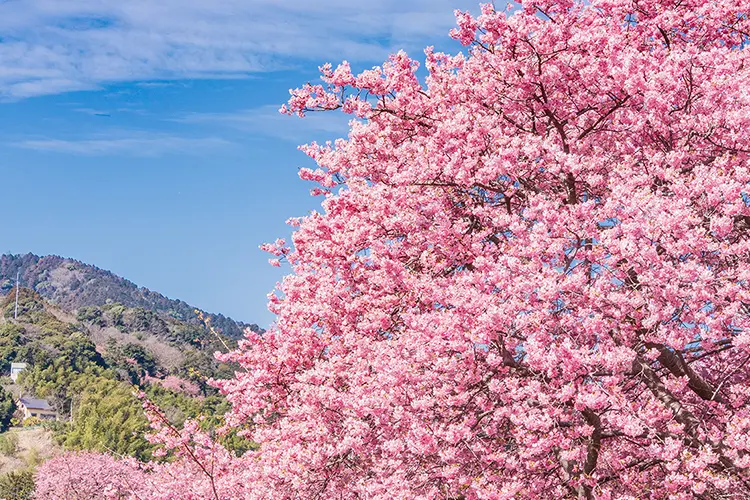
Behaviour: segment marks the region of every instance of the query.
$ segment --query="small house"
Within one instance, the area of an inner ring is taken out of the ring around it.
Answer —
[[[21,397],[17,404],[18,408],[23,412],[24,419],[32,417],[36,417],[43,420],[53,420],[57,418],[57,414],[53,407],[44,399],[37,399],[26,397]]]

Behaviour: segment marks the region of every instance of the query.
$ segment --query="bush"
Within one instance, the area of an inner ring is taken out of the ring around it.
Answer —
[[[44,460],[44,459],[41,453],[37,448],[33,447],[33,448],[29,449],[23,458],[26,463],[28,467],[34,468],[41,464]]]
[[[18,447],[19,439],[15,432],[11,432],[0,435],[0,454],[7,456],[15,456],[18,451]]]
[[[26,418],[23,422],[23,426],[26,427],[40,426],[42,424],[42,420],[40,418],[36,417],[28,417],[30,418]]]
[[[19,470],[10,472],[0,476],[0,498],[7,500],[32,500],[35,487],[34,473],[30,470]]]

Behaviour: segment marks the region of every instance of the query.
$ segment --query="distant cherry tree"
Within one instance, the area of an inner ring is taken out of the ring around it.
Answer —
[[[38,500],[90,500],[127,498],[137,490],[140,490],[146,481],[144,474],[133,460],[118,460],[111,456],[92,452],[75,452],[54,458],[41,465],[38,470],[34,497]]]
[[[452,56],[426,49],[426,78],[418,78],[418,63],[400,51],[381,67],[353,75],[348,64],[322,67],[322,84],[295,89],[284,112],[294,114],[340,109],[354,117],[348,139],[302,147],[320,168],[301,170],[301,178],[318,183],[313,193],[324,196],[323,211],[297,220],[292,249],[282,241],[264,247],[292,268],[269,303],[278,320],[263,336],[252,335],[224,359],[243,367],[234,380],[215,382],[232,404],[226,425],[242,428],[260,447],[237,458],[222,452],[206,436],[161,425],[156,438],[180,454],[169,474],[186,478],[158,491],[167,473],[151,472],[152,498],[193,498],[177,492],[202,491],[213,498],[472,499],[556,498],[625,499],[747,498],[750,494],[750,187],[750,55],[744,48],[750,33],[750,2],[743,0],[594,0],[590,2],[526,0],[505,13],[486,3],[477,18],[459,11],[453,37],[469,47],[467,55]]]

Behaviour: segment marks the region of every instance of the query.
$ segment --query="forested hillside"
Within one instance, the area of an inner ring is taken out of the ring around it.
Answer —
[[[153,447],[145,438],[150,428],[142,407],[144,397],[159,404],[171,424],[179,426],[187,419],[201,419],[203,428],[214,429],[220,425],[229,403],[207,383],[210,378],[229,378],[235,367],[215,361],[214,352],[235,348],[236,340],[210,329],[196,321],[188,322],[140,307],[129,307],[116,302],[67,310],[46,300],[36,290],[19,288],[17,315],[15,301],[17,291],[13,287],[0,301],[0,372],[5,376],[0,391],[0,433],[16,427],[0,435],[0,462],[7,463],[0,471],[0,498],[12,491],[11,486],[32,477],[28,473],[43,458],[37,450],[32,453],[34,460],[23,458],[31,452],[20,452],[17,442],[22,428],[43,424],[46,429],[26,438],[33,450],[44,449],[51,453],[49,447],[34,441],[51,440],[56,449],[102,451],[144,459],[151,459]],[[23,395],[47,400],[59,417],[54,422],[42,422],[33,417],[24,419],[15,403]],[[253,445],[233,432],[222,439],[230,448],[241,454]],[[28,364],[15,384],[7,377],[12,361]]]
[[[180,300],[170,299],[161,294],[139,286],[110,272],[76,260],[53,255],[39,256],[30,253],[23,255],[1,255],[0,260],[0,293],[6,294],[14,285],[19,271],[21,286],[33,289],[43,297],[65,310],[71,311],[88,306],[100,306],[115,303],[132,308],[139,308],[158,313],[162,316],[186,322],[193,325],[201,325],[196,308]],[[238,322],[221,314],[202,312],[211,325],[226,336],[233,338],[241,338],[246,327],[254,331],[262,331],[257,325]]]

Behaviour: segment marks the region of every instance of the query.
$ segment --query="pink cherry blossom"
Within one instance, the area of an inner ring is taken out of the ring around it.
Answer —
[[[348,64],[321,67],[323,84],[297,88],[282,111],[294,115],[336,109],[355,116],[347,139],[302,148],[319,166],[299,173],[326,193],[321,212],[294,221],[293,249],[280,242],[263,248],[290,264],[290,273],[269,298],[269,308],[278,316],[273,329],[261,336],[249,335],[234,352],[219,357],[242,366],[235,379],[215,382],[233,405],[225,422],[259,444],[259,449],[235,457],[189,422],[184,430],[170,427],[149,407],[158,441],[175,460],[139,466],[146,478],[131,498],[412,498],[495,499],[540,498],[633,499],[744,498],[750,495],[750,229],[750,64],[745,46],[750,29],[748,0],[521,1],[511,13],[484,4],[478,17],[459,12],[452,36],[468,47],[466,54],[450,55],[426,49],[425,80],[418,80],[418,62],[398,52],[381,67],[353,75]],[[68,481],[59,468],[39,471],[46,481]]]
[[[201,391],[197,384],[185,379],[173,375],[169,375],[163,378],[158,378],[147,375],[143,378],[143,382],[161,386],[167,389],[177,392],[181,392],[195,396],[199,395]]]

